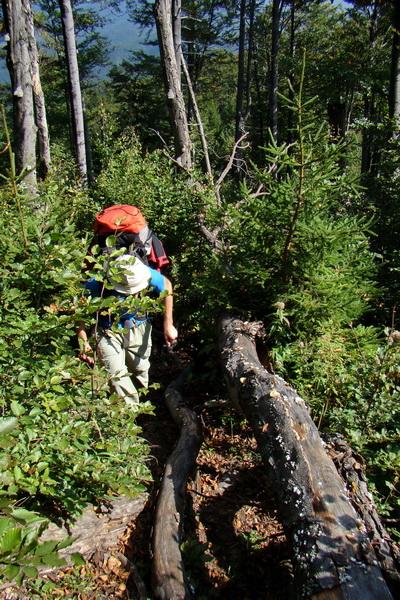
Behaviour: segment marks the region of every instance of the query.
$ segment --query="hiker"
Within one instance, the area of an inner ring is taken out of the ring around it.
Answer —
[[[128,314],[122,307],[120,315],[112,315],[99,313],[96,334],[96,351],[103,365],[111,377],[111,387],[128,405],[135,406],[139,401],[138,387],[148,387],[151,347],[151,323],[147,314],[141,314],[136,310]],[[157,270],[146,265],[134,252],[134,248],[120,245],[127,253],[105,262],[110,267],[107,279],[114,289],[110,292],[123,302],[126,297],[134,295],[136,297],[147,288],[158,295],[165,291],[169,292],[164,299],[163,331],[166,344],[171,347],[179,335],[173,323],[173,291],[171,282]],[[92,349],[88,341],[85,324],[81,322],[77,328],[77,335],[82,344],[79,357],[91,366],[95,363]],[[87,292],[93,297],[100,297],[104,292],[103,282],[91,278],[85,285]],[[118,318],[117,329],[112,325]],[[121,219],[117,219],[119,227]],[[129,237],[128,232],[122,234]],[[129,207],[129,211],[135,207]]]

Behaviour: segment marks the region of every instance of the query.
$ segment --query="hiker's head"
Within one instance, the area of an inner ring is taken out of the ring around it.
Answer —
[[[141,262],[138,258],[124,254],[113,261],[110,271],[108,279],[118,293],[129,295],[137,293],[143,290],[148,286],[151,275],[148,267]]]

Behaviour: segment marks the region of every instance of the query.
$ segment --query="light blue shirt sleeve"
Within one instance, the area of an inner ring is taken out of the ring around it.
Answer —
[[[151,274],[150,282],[150,286],[152,289],[153,287],[155,292],[159,294],[166,289],[165,284],[165,280],[163,275],[157,271],[149,267],[149,270]]]

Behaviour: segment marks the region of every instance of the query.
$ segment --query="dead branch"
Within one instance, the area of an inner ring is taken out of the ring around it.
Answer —
[[[145,585],[143,581],[135,564],[130,561],[127,557],[120,552],[115,552],[115,555],[121,563],[122,565],[131,575],[136,587],[139,594],[139,600],[147,600],[148,596],[147,590]]]
[[[209,156],[208,150],[208,146],[201,118],[200,112],[198,107],[196,98],[185,59],[181,52],[181,63],[182,67],[187,83],[193,107],[197,121],[198,126],[203,149],[207,173],[212,181],[212,171]]]
[[[215,188],[219,191],[220,186],[232,167],[234,162],[237,150],[241,143],[247,136],[249,132],[245,132],[235,143],[230,157],[227,165],[215,184]],[[243,149],[247,148],[248,144],[240,147]]]
[[[186,484],[202,442],[202,433],[198,417],[184,405],[181,391],[187,372],[185,371],[176,381],[169,385],[165,393],[166,402],[172,417],[180,428],[180,437],[176,447],[167,462],[158,498],[154,524],[153,540],[152,585],[155,596],[160,600],[188,600],[192,595],[186,580],[180,547]]]

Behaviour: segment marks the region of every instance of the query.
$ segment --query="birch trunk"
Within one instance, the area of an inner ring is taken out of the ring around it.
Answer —
[[[156,0],[154,7],[158,36],[160,52],[163,68],[167,97],[175,148],[175,159],[185,170],[190,170],[191,166],[191,145],[186,110],[180,82],[180,72],[178,68],[176,57],[176,49],[172,24],[172,5],[171,0]]]
[[[76,156],[82,183],[86,184],[87,178],[87,166],[85,136],[84,117],[77,54],[72,8],[70,0],[59,0],[59,4],[61,12],[63,33],[69,84],[70,97]]]
[[[34,30],[33,16],[29,4],[29,0],[23,0],[27,7],[27,19],[28,39],[31,69],[31,74],[33,90],[33,98],[36,122],[38,130],[38,172],[41,179],[45,178],[50,168],[51,159],[50,150],[50,143],[46,112],[44,96],[41,84],[39,66],[39,55]]]
[[[26,0],[2,0],[5,29],[8,35],[7,46],[7,66],[10,74],[13,96],[14,142],[14,150],[16,158],[16,170],[18,175],[26,171],[23,181],[29,194],[33,195],[37,188],[36,161],[36,143],[37,129],[34,116],[33,87],[31,72],[31,62],[29,50],[29,38],[27,22],[31,13],[30,3]]]

